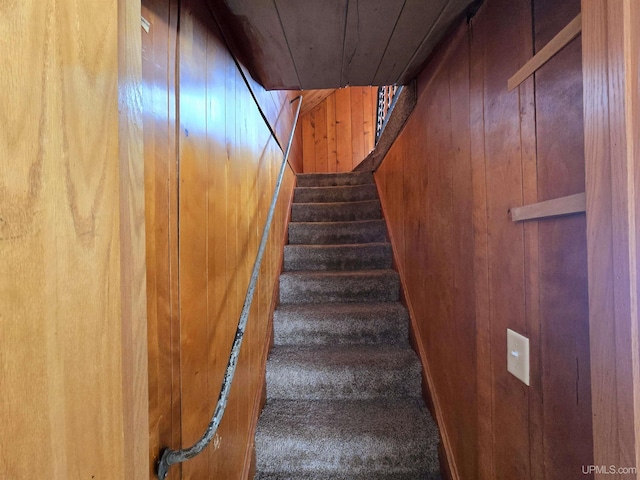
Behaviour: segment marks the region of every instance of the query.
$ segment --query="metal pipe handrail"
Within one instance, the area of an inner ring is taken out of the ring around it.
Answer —
[[[213,438],[220,423],[225,410],[239,355],[245,329],[247,323],[260,268],[276,206],[277,201],[297,124],[303,97],[301,95],[291,100],[290,104],[299,99],[299,101],[288,143],[284,155],[260,243],[244,302],[223,380],[217,404],[212,417],[205,431],[199,440],[190,447],[178,450],[164,449],[157,466],[157,479],[165,480],[171,465],[183,462],[196,456],[203,451]]]

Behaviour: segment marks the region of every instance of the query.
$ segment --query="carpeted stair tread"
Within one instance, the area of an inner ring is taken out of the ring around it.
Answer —
[[[319,222],[297,222],[289,224],[289,244],[343,244],[377,242],[386,242],[386,228],[384,220],[367,220],[365,221]]]
[[[280,304],[303,303],[317,303],[340,302],[354,303],[367,302],[388,302],[399,301],[399,278],[398,273],[390,269],[380,270],[344,271],[331,271],[321,272],[311,271],[282,273],[280,277]]]
[[[332,472],[330,480],[443,480],[439,472],[434,472],[426,475],[419,473],[412,472],[398,473],[378,473],[366,472],[362,474],[354,474],[350,472],[342,473]],[[326,473],[320,472],[288,472],[284,473],[280,472],[274,473],[257,473],[253,480],[329,480]]]
[[[408,345],[402,346],[326,346],[322,347],[290,346],[277,346],[272,349],[267,366],[267,401],[274,399],[298,399],[311,400],[334,399],[365,399],[421,396],[421,365],[415,353]]]
[[[323,203],[292,203],[291,222],[329,222],[350,221],[373,220],[381,218],[381,209],[379,200],[364,200],[366,201]]]
[[[327,245],[285,245],[284,250],[284,271],[319,270],[345,270],[368,269],[391,269],[392,259],[391,245],[387,243],[369,243],[367,244]]]
[[[256,435],[256,464],[259,475],[293,472],[308,474],[324,475],[326,479],[341,478],[409,478],[419,479],[432,478],[439,472],[438,455],[438,435],[436,427],[421,399],[417,398],[399,399],[378,399],[374,401],[324,401],[280,400],[267,402]],[[409,475],[406,477],[396,477],[392,475]]]
[[[355,303],[304,304],[281,305],[274,311],[274,345],[366,345],[408,343],[408,312],[399,302],[379,303],[372,302],[363,304]]]
[[[378,198],[375,184],[367,184],[363,185],[355,185],[322,187],[297,187],[294,191],[294,202],[299,203],[347,202],[352,201],[375,200]]]
[[[438,450],[439,434],[422,400],[421,362],[409,344],[409,318],[407,310],[400,303],[400,283],[398,273],[391,269],[392,255],[372,173],[298,174],[289,227],[289,245],[285,246],[283,266],[279,284],[279,303],[273,317],[273,346],[267,360],[266,383],[266,405],[259,419],[256,434],[256,480],[440,480]]]
[[[315,173],[307,174],[297,174],[297,186],[302,187],[342,186],[351,185],[373,184],[373,177],[372,172],[346,172],[344,173],[339,173],[319,174]]]

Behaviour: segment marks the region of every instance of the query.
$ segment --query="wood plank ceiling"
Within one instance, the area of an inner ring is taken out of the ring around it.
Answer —
[[[330,89],[346,86],[407,84],[421,69],[432,50],[448,29],[465,11],[472,0],[207,0],[232,49],[259,82],[267,89]]]

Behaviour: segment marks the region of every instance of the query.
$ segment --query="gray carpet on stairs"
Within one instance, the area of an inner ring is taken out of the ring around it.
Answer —
[[[289,245],[285,247],[284,270],[280,279],[280,304],[274,314],[274,344],[267,363],[267,402],[259,420],[256,435],[256,480],[398,480],[439,479],[438,431],[421,398],[421,364],[408,343],[408,314],[399,301],[399,276],[391,268],[391,254],[371,172],[299,175],[294,198],[292,222],[289,226]]]

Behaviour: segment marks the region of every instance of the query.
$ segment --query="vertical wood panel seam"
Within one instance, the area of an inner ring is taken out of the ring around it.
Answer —
[[[406,5],[407,0],[403,0],[403,4],[395,21],[394,25],[388,38],[375,71],[371,79],[372,83],[377,76],[380,68],[384,59],[386,53],[391,42],[392,37],[393,37],[399,21]],[[343,57],[344,59],[344,52]]]

